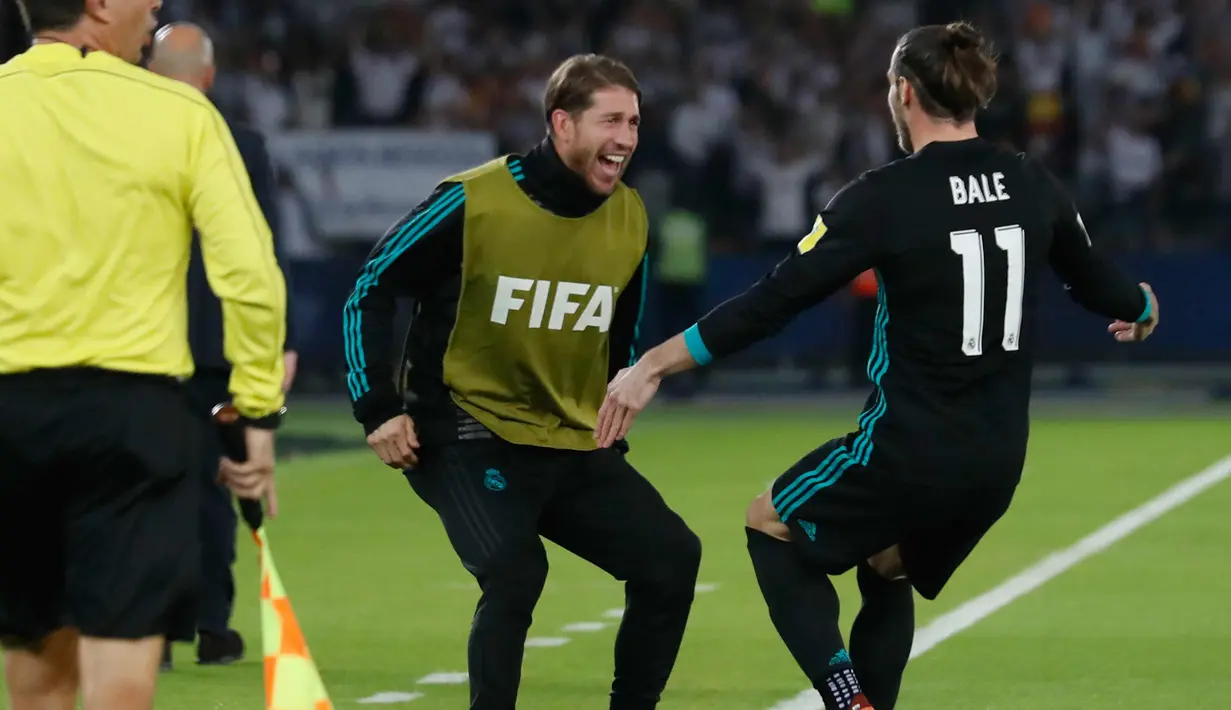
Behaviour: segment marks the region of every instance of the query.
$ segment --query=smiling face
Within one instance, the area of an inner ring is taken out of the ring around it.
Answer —
[[[593,91],[588,108],[573,115],[559,108],[552,114],[552,125],[556,144],[563,162],[582,177],[595,193],[606,195],[612,192],[623,175],[637,146],[640,118],[638,97],[633,91],[622,86],[610,86]]]

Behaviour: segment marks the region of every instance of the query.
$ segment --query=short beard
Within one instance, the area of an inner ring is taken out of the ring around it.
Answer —
[[[904,153],[915,153],[915,144],[911,143],[911,132],[901,123],[894,122],[897,128],[897,148],[901,148]]]
[[[906,118],[906,111],[899,94],[900,83],[897,79],[890,91],[887,104],[897,137],[898,147],[907,154],[913,154],[913,147]]]
[[[897,131],[897,146],[908,153],[915,153],[915,144],[911,143],[911,128],[906,126],[906,118],[901,116],[896,110],[894,113],[894,127]]]
[[[588,151],[576,149],[573,149],[562,155],[562,160],[569,169],[580,174],[584,174],[588,169],[592,156]]]

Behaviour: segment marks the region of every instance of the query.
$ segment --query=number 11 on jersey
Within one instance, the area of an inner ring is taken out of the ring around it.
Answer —
[[[962,349],[966,356],[980,356],[983,352],[983,332],[985,312],[985,264],[982,235],[977,230],[962,230],[950,233],[951,249],[962,258],[963,286]],[[1019,346],[1024,290],[1025,255],[1024,250],[1024,231],[1018,224],[994,228],[996,245],[1007,254],[1007,285],[1002,346],[1005,351],[1017,351]]]

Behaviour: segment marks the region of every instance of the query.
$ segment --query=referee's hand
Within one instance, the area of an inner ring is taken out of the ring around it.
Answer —
[[[401,470],[414,467],[418,464],[417,450],[419,445],[413,420],[405,413],[386,422],[367,437],[368,444],[387,466]]]
[[[277,516],[277,500],[274,482],[275,458],[274,431],[249,427],[244,430],[247,459],[241,463],[223,457],[220,469],[220,479],[239,497],[254,500],[266,500],[266,514],[272,519]]]

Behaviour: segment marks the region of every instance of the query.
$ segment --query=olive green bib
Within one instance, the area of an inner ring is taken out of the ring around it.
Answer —
[[[647,219],[639,195],[621,183],[597,211],[579,219],[560,217],[535,204],[520,187],[505,158],[501,158],[449,179],[462,184],[466,193],[462,279],[457,318],[444,359],[444,380],[457,404],[502,439],[517,444],[576,450],[594,449],[593,431],[609,378],[609,331],[617,301],[642,260],[647,246]]]

